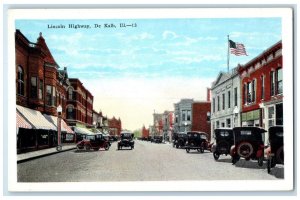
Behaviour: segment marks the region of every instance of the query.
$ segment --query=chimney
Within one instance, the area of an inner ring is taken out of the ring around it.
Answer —
[[[211,102],[209,101],[211,101],[210,94],[211,91],[210,88],[207,88],[207,101]]]

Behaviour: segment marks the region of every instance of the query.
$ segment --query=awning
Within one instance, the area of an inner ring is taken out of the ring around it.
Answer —
[[[84,134],[94,134],[94,133],[85,128],[81,127],[74,127],[74,131],[75,133]]]
[[[27,108],[26,108],[22,106],[17,105],[16,107],[17,109],[23,117],[33,125],[33,128],[39,129],[52,130],[56,130],[56,127],[51,123],[42,115],[40,111],[35,110]]]
[[[17,110],[16,115],[16,127],[19,128],[32,129],[32,127],[18,112]]]
[[[61,131],[69,133],[74,134],[74,132],[72,130],[66,123],[62,118],[61,120]],[[56,116],[48,115],[44,114],[44,117],[51,123],[55,125],[57,131],[57,118]]]

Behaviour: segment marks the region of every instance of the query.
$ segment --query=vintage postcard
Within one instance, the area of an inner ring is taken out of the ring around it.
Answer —
[[[16,133],[8,133],[9,147],[9,190],[13,192],[20,191],[225,191],[289,191],[293,189],[294,166],[293,159],[294,152],[293,143],[293,37],[292,10],[285,8],[236,8],[202,9],[175,8],[169,9],[23,9],[9,10],[8,51],[9,59],[7,69],[9,78],[8,103],[10,126],[16,128]]]

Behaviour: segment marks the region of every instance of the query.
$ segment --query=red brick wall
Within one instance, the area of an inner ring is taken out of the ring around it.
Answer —
[[[207,112],[211,112],[211,103],[209,102],[194,102],[192,106],[192,131],[201,131],[206,133],[209,134],[209,138],[212,138],[210,137],[211,131],[211,126],[210,121],[207,120]]]
[[[149,136],[149,129],[146,129],[145,126],[143,126],[142,131],[142,137],[144,138],[148,138]]]
[[[117,134],[120,135],[122,128],[121,120],[119,119],[118,121],[114,116],[112,119],[108,119],[108,124],[109,128],[117,129]]]

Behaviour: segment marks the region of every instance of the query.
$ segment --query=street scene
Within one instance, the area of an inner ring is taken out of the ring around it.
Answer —
[[[112,144],[111,148],[106,152],[103,148],[99,151],[89,151],[71,150],[53,155],[28,161],[18,164],[18,181],[23,182],[72,182],[119,181],[171,181],[194,180],[279,180],[283,178],[283,166],[280,166],[273,170],[271,174],[267,173],[266,165],[259,167],[256,162],[249,162],[242,160],[233,167],[230,156],[221,156],[219,160],[215,161],[211,153],[207,151],[201,153],[194,151],[188,154],[184,149],[179,149],[173,148],[171,144],[160,144],[143,141],[137,141],[133,150],[126,149],[118,151],[116,143]]]
[[[17,182],[89,182],[134,181],[245,180],[284,180],[284,99],[282,37],[281,22],[280,18],[227,18],[198,19],[115,19],[71,20],[16,20],[14,36],[15,47],[16,118]]]

